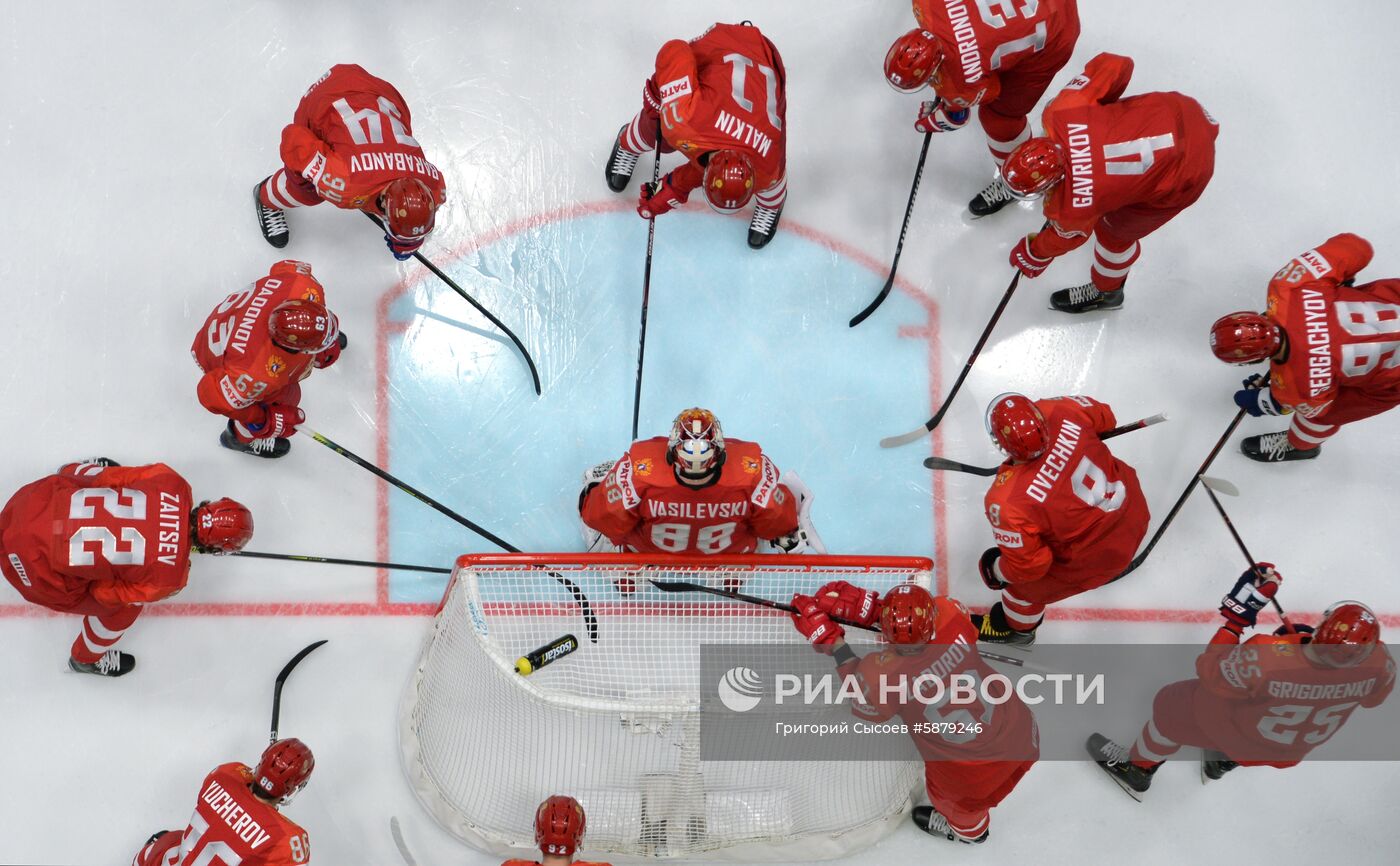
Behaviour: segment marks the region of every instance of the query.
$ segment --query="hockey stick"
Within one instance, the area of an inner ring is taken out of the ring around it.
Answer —
[[[1232,496],[1238,496],[1239,490],[1230,482],[1198,474],[1199,480],[1236,543],[1248,562],[1249,568],[1261,581],[1266,577],[1257,566],[1258,561],[1249,552],[1240,534],[1234,525],[1216,494],[1217,491]],[[1293,633],[1297,633],[1297,628],[1281,607],[1276,598],[1271,596],[1269,600],[1280,616],[1285,626]]]
[[[452,570],[447,568],[369,561],[302,555],[278,554],[243,550],[234,552],[229,555],[264,559],[368,567],[429,573],[450,574]]]
[[[898,447],[914,442],[937,427],[953,401],[1019,284],[1023,272],[1018,269],[975,346],[963,369],[943,403],[932,418],[919,427],[907,433],[882,439],[879,444],[882,448]]]
[[[958,471],[985,477],[995,476],[1000,469],[1000,465],[993,467],[978,467],[940,457],[930,457],[923,460],[923,465],[928,469]],[[1165,421],[1168,417],[1164,412],[1114,428],[1098,437],[1102,441]]]
[[[1206,473],[1223,446],[1241,422],[1245,414],[1244,410],[1240,409],[1216,443],[1192,478],[1144,549],[1138,553],[1126,568],[1107,583],[1111,583],[1126,577],[1143,563],[1154,548],[1185,502],[1200,480],[1200,476]]]
[[[397,816],[392,816],[390,820],[390,828],[393,839],[402,859],[407,866],[417,866],[417,863],[410,852],[407,846],[402,833]]]
[[[518,548],[431,498],[372,463],[351,452],[324,436],[312,430],[302,430],[311,438],[366,470],[506,551],[513,553],[522,552]],[[575,582],[555,572],[548,573],[568,590],[582,610],[591,643],[598,643],[598,621],[590,602]]]
[[[632,440],[637,440],[638,433],[641,390],[648,317],[649,296],[653,259],[655,228],[655,214],[648,219],[648,237],[646,250],[640,320],[640,332],[637,371],[634,394],[634,407],[631,432]],[[658,118],[652,185],[654,189],[659,180],[659,167],[662,138],[661,120]]]
[[[796,609],[793,605],[737,592],[685,581],[672,581],[649,579],[650,583],[663,592],[676,593],[701,592],[789,613],[795,613]],[[986,652],[979,647],[978,652],[983,658],[999,661],[1019,667],[1025,666],[1025,662],[1019,659]],[[844,627],[850,627],[872,632],[880,632],[879,626],[861,624],[856,622],[833,616],[832,621]]]
[[[323,639],[308,645],[291,658],[278,674],[275,681],[270,729],[270,743],[276,742],[278,738],[282,691],[286,681],[297,665],[312,652],[328,641]]]
[[[414,250],[413,256],[447,285],[482,314],[511,340],[527,363],[535,391],[538,396],[542,393],[540,378],[533,360],[520,339],[502,322],[481,304],[473,298],[434,264],[419,252]],[[384,226],[378,218],[367,212],[363,213],[383,230]]]
[[[893,260],[887,279],[879,293],[871,303],[849,321],[848,326],[853,328],[860,324],[876,311],[891,293],[895,280],[898,266],[923,172],[933,133],[927,131],[923,142]]]

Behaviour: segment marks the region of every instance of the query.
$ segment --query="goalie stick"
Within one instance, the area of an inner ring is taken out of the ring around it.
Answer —
[[[933,133],[926,131],[916,169],[892,264],[886,281],[873,301],[849,321],[848,327],[853,328],[859,325],[877,310],[890,294],[894,285],[898,266],[923,172]]]
[[[650,583],[661,591],[671,593],[701,592],[790,613],[796,613],[794,605],[687,581],[673,581],[649,579]],[[1024,660],[983,651],[980,646],[977,651],[981,657],[1019,667],[1027,666]],[[872,632],[880,632],[878,626],[864,625],[856,622],[833,616],[832,621],[844,627],[850,627]]]
[[[1198,475],[1199,480],[1240,550],[1246,559],[1250,570],[1254,572],[1257,578],[1263,579],[1264,575],[1257,567],[1257,560],[1252,556],[1216,494],[1217,491],[1226,495],[1238,496],[1239,492],[1236,486],[1225,480]],[[1284,611],[1276,598],[1271,596],[1270,601],[1289,631],[1297,633],[1298,629]]]
[[[929,457],[922,462],[925,467],[934,470],[943,470],[958,471],[985,477],[995,476],[1000,469],[1000,465],[993,467],[979,467],[939,457]],[[1164,412],[1111,429],[1100,436],[1100,440],[1105,440],[1152,425],[1166,421],[1168,417]]]
[[[283,688],[289,676],[299,663],[312,652],[328,641],[323,639],[308,645],[291,658],[278,674],[275,681],[270,728],[270,743],[277,742],[280,717],[281,699]]]
[[[534,361],[519,338],[502,322],[480,303],[473,298],[434,264],[419,252],[415,251],[411,255],[477,310],[510,339],[522,356],[527,364],[536,395],[542,394],[541,382]],[[382,230],[387,230],[378,217],[365,211],[364,214]]]
[[[372,463],[349,451],[316,431],[303,428],[303,432],[319,443],[451,519],[508,552],[519,553],[520,549],[445,506]],[[598,620],[590,601],[574,581],[552,570],[549,575],[566,588],[582,611],[591,643],[598,643]]]
[[[1201,476],[1205,474],[1226,442],[1241,422],[1246,412],[1241,408],[1234,417],[1196,472],[1192,476],[1190,481],[1144,549],[1138,553],[1126,568],[1107,583],[1117,582],[1131,573],[1143,563],[1150,554],[1189,496],[1199,482]]]

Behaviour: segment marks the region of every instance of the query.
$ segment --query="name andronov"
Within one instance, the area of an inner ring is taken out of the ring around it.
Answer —
[[[1105,679],[1103,674],[1024,673],[1012,678],[999,673],[983,677],[965,673],[955,674],[946,678],[925,674],[911,678],[906,675],[880,677],[863,685],[861,679],[854,675],[841,677],[833,673],[821,676],[786,674],[775,675],[774,702],[781,706],[794,698],[803,705],[857,704],[904,705],[913,702],[925,705],[956,704],[978,701],[993,704],[1005,703],[1015,696],[1032,706],[1049,700],[1056,705],[1103,705],[1105,701]]]

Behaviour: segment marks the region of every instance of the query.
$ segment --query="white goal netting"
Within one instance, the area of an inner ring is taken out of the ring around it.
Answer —
[[[700,644],[801,644],[786,613],[701,593],[661,593],[647,579],[689,581],[783,602],[838,578],[884,591],[906,580],[929,585],[932,563],[917,557],[753,556],[663,561],[626,554],[478,555],[460,558],[405,695],[399,730],[407,773],[421,801],[445,828],[476,847],[505,857],[534,849],[533,816],[539,802],[556,792],[577,797],[587,813],[586,853],[626,857],[746,860],[814,860],[842,856],[874,844],[906,813],[923,774],[916,762],[708,761],[699,760]],[[566,635],[576,636],[579,649],[526,677],[516,672],[517,659]],[[566,581],[578,588],[596,618],[598,642],[592,643],[583,610]],[[872,634],[850,630],[851,642],[873,642]]]

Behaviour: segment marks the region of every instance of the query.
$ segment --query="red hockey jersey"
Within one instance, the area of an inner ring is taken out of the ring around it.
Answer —
[[[1043,0],[1017,3],[1010,0],[913,0],[913,13],[920,27],[936,36],[945,55],[931,82],[938,97],[964,108],[996,101],[1001,92],[1001,76],[1016,68],[1025,73],[1033,68],[1046,68],[1047,77],[1064,66],[1071,55],[1080,32],[1076,0]]]
[[[324,289],[312,275],[309,264],[285,259],[273,265],[270,273],[245,290],[229,295],[207,317],[191,345],[191,353],[204,374],[196,388],[200,402],[207,410],[246,424],[262,424],[265,414],[261,404],[275,404],[279,393],[310,374],[316,355],[288,352],[273,343],[268,331],[268,319],[273,308],[290,299],[309,299],[325,304]]]
[[[785,168],[786,105],[784,64],[776,48],[757,28],[749,24],[716,24],[693,41],[670,40],[658,52],[653,80],[660,92],[663,139],[691,160],[671,175],[679,192],[687,193],[701,184],[704,173],[697,161],[702,154],[718,150],[737,150],[749,156],[755,172],[755,190],[764,190],[782,178]]]
[[[309,837],[301,827],[252,793],[253,771],[244,764],[233,762],[216,767],[204,780],[195,809],[180,844],[178,858],[168,862],[173,866],[202,866],[213,863],[238,864],[242,866],[303,866],[310,861]]]
[[[1199,198],[1213,174],[1217,124],[1196,100],[1176,92],[1154,92],[1122,99],[1134,66],[1130,58],[1104,53],[1090,60],[1084,71],[1050,102],[1043,114],[1044,133],[1062,147],[1068,165],[1065,179],[1048,192],[1044,201],[1044,214],[1054,230],[1037,233],[1030,250],[1042,259],[1058,256],[1083,244],[1102,216],[1132,206],[1156,209],[1182,208]]]
[[[997,563],[1003,577],[1014,586],[1052,575],[1060,582],[1074,583],[1080,578],[1090,581],[1116,573],[1130,562],[1148,527],[1149,511],[1133,468],[1115,458],[1098,436],[1116,426],[1115,416],[1107,405],[1087,397],[1077,396],[1035,401],[1048,424],[1052,444],[1037,460],[1019,464],[1004,462],[985,497],[985,512],[1002,555]]]
[[[1286,332],[1287,345],[1285,357],[1270,364],[1270,392],[1278,402],[1306,417],[1314,417],[1326,409],[1341,388],[1371,389],[1400,389],[1400,279],[1385,279],[1357,286],[1343,286],[1370,262],[1373,254],[1372,245],[1355,234],[1341,234],[1291,260],[1270,280],[1266,314]]]
[[[752,554],[759,539],[774,539],[794,531],[798,526],[797,497],[779,481],[779,471],[755,443],[725,437],[725,459],[717,482],[696,490],[680,483],[667,459],[668,438],[658,437],[637,442],[618,460],[603,482],[590,491],[581,508],[583,522],[626,549],[647,553]]]
[[[189,483],[164,463],[126,468],[73,463],[16,491],[0,513],[0,570],[27,600],[60,611],[97,615],[129,605],[154,602],[180,591],[186,584],[190,565],[191,515],[194,505]]]
[[[428,187],[439,206],[446,201],[445,182],[438,168],[426,160],[422,148],[412,134],[411,113],[405,100],[392,84],[373,76],[356,64],[337,64],[311,86],[298,105],[293,123],[283,129],[280,152],[287,170],[312,182],[321,196],[342,208],[360,208],[379,214],[374,198],[391,182],[402,177],[416,177]]]

